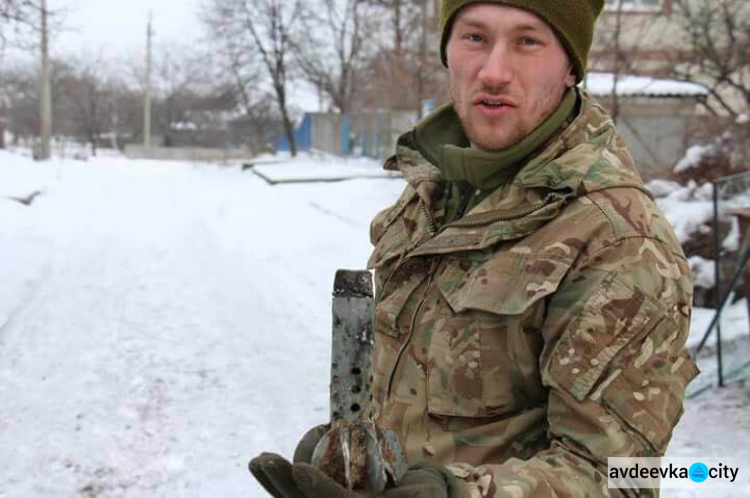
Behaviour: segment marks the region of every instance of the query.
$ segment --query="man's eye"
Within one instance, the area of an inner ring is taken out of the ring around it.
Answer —
[[[534,38],[527,37],[523,37],[519,40],[519,44],[523,46],[534,46],[541,45],[540,41]]]
[[[475,34],[468,34],[464,36],[465,39],[472,42],[482,42],[485,38],[481,35],[477,34],[473,33]]]

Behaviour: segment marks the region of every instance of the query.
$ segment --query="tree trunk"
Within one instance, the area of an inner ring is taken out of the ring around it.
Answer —
[[[296,157],[297,153],[297,146],[295,138],[293,125],[289,117],[286,102],[285,88],[277,84],[275,88],[277,95],[277,99],[282,117],[284,132],[287,139],[292,157]]]
[[[394,0],[394,35],[394,51],[400,59],[402,52],[403,39],[402,41],[401,20],[401,0]]]
[[[97,155],[97,134],[92,132],[90,135],[90,139],[92,156],[96,157]]]
[[[287,114],[286,109],[282,110],[283,118],[283,124],[284,130],[289,146],[290,152],[292,157],[296,157],[297,153],[297,147],[295,138],[294,133],[294,129],[290,119]]]

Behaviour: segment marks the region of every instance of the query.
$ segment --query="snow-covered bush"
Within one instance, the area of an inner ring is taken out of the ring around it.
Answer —
[[[712,139],[700,144],[696,144],[688,148],[684,157],[676,163],[672,171],[675,179],[681,183],[685,183],[690,180],[702,183],[750,169],[750,123],[744,118],[738,120],[734,123],[724,126],[723,130]]]
[[[646,185],[656,199],[657,203],[671,224],[688,258],[695,285],[695,304],[699,306],[712,306],[715,299],[715,291],[712,182],[701,183],[691,180],[684,184],[668,180],[653,180]],[[722,279],[729,279],[734,271],[734,257],[739,249],[740,235],[737,220],[728,213],[719,222],[719,238],[725,257],[722,266]],[[740,194],[735,198],[726,200],[725,206],[727,211],[744,206],[750,205],[748,194]]]
[[[715,262],[699,256],[693,256],[687,259],[691,269],[694,285],[696,288],[711,289],[714,287],[716,282],[715,277]]]

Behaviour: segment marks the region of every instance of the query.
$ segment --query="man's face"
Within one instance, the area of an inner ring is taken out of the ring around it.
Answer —
[[[447,47],[451,98],[467,135],[474,146],[489,151],[505,149],[517,143],[548,118],[559,105],[568,88],[576,83],[567,54],[551,27],[541,19],[528,11],[503,5],[479,3],[466,6],[456,15]]]

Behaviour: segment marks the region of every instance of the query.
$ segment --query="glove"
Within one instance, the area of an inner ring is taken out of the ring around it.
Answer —
[[[409,467],[396,488],[387,489],[376,495],[367,495],[346,489],[319,470],[307,463],[298,463],[292,464],[281,456],[270,453],[264,453],[250,461],[250,471],[269,493],[275,498],[361,498],[365,496],[376,496],[380,498],[456,498],[455,479],[447,469],[425,462]]]
[[[250,461],[249,468],[251,473],[273,498],[361,498],[365,495],[344,488],[322,472],[310,465],[315,447],[330,428],[330,423],[313,427],[303,436],[294,453],[294,465],[279,455],[268,453],[264,453]],[[410,467],[405,473],[397,487],[386,490],[376,496],[384,498],[456,498],[455,478],[447,469],[424,462]]]

